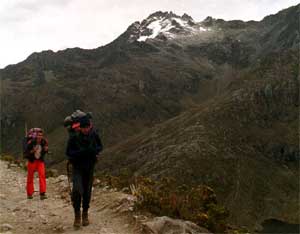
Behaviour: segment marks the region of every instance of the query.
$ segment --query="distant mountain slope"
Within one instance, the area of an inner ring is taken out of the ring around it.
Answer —
[[[299,142],[299,83],[299,74],[296,69],[299,61],[297,52],[292,50],[284,53],[274,54],[265,60],[248,74],[231,83],[229,92],[204,103],[200,107],[195,108],[139,134],[120,144],[111,148],[104,153],[98,165],[99,172],[119,175],[125,168],[134,175],[144,175],[159,178],[167,176],[175,177],[179,184],[208,184],[216,190],[218,198],[230,209],[232,222],[247,226],[253,230],[255,226],[266,219],[271,218],[297,223],[299,215],[299,207],[294,205],[299,203],[299,163],[300,159]],[[280,74],[275,70],[280,66]]]

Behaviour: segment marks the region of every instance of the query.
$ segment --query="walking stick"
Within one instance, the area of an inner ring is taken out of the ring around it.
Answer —
[[[70,163],[68,159],[66,166],[67,167],[67,171],[68,185],[69,191],[70,197],[72,193],[71,189],[70,174]]]

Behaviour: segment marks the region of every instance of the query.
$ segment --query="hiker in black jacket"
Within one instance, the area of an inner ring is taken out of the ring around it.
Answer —
[[[94,170],[95,164],[97,160],[97,156],[102,149],[102,145],[101,140],[99,136],[92,126],[90,122],[89,118],[85,117],[80,120],[80,127],[77,134],[71,135],[68,141],[66,153],[69,161],[72,165],[72,175],[73,187],[71,196],[74,210],[75,214],[74,227],[79,229],[81,222],[81,212],[80,214],[81,202],[82,204],[82,225],[86,227],[89,223],[88,216],[88,212],[92,189],[93,177]],[[76,127],[78,130],[78,123],[76,123]]]

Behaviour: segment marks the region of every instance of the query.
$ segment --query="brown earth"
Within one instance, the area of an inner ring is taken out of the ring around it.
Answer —
[[[98,188],[93,190],[93,194],[90,211],[90,218],[91,224],[78,230],[73,230],[73,210],[69,199],[63,199],[62,196],[64,194],[61,189],[64,182],[54,178],[47,179],[47,189],[48,199],[44,200],[40,200],[37,191],[32,200],[27,200],[25,187],[26,181],[26,172],[19,168],[15,167],[8,169],[8,163],[0,160],[1,191],[0,189],[0,217],[1,233],[21,233],[25,234],[38,233],[42,234],[63,233],[76,233],[78,234],[83,233],[87,234],[92,233],[107,233],[130,234],[138,233],[138,226],[135,222],[133,216],[125,213],[131,211],[124,209],[120,202],[130,198],[132,196],[118,192],[108,191]],[[38,190],[38,180],[36,177],[35,182],[35,190]]]

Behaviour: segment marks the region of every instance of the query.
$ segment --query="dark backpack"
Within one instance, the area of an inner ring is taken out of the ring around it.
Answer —
[[[76,111],[71,114],[71,115],[66,117],[64,121],[64,126],[68,131],[71,135],[75,133],[81,126],[83,122],[91,124],[91,122],[92,116],[90,112],[86,113],[80,110],[76,110]]]

